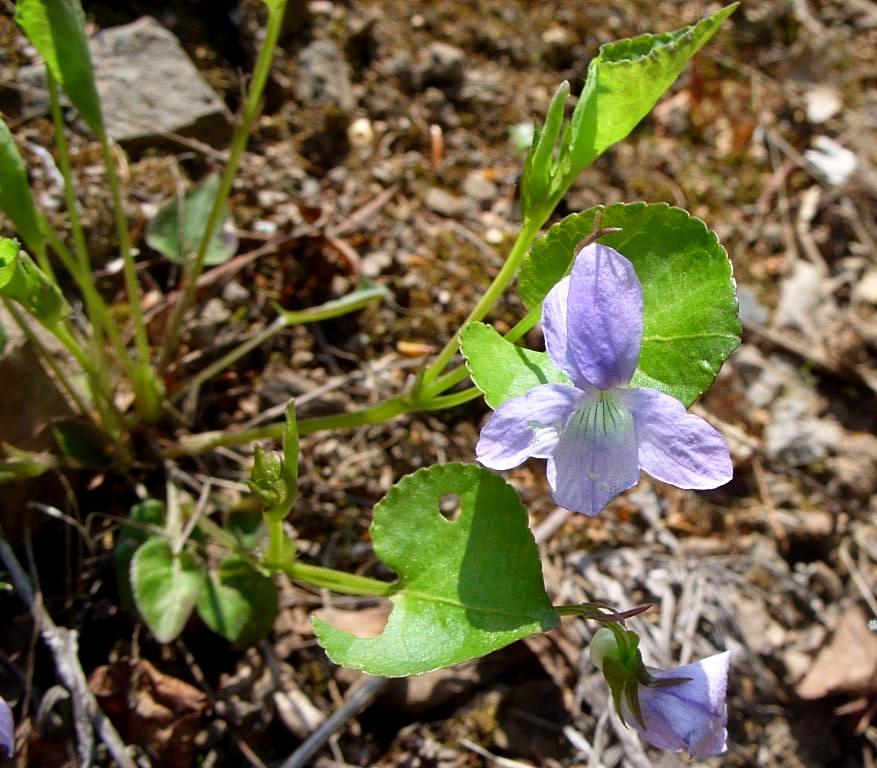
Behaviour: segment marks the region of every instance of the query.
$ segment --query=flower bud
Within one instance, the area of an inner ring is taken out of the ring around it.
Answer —
[[[591,660],[598,669],[603,671],[603,662],[607,655],[617,660],[619,659],[619,645],[614,633],[607,627],[601,627],[594,635],[589,647],[589,655]]]
[[[277,452],[266,452],[258,444],[255,448],[254,463],[248,483],[249,488],[253,494],[267,509],[272,510],[282,506],[286,500],[288,488],[284,475],[283,459]]]

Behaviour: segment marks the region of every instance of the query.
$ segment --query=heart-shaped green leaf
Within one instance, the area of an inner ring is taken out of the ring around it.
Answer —
[[[157,640],[164,643],[169,642],[178,636],[186,624],[204,584],[205,574],[202,568],[189,553],[184,551],[175,555],[167,541],[158,537],[152,537],[139,547],[132,561],[131,570],[131,581],[135,602],[145,622]]]
[[[544,383],[571,383],[569,377],[553,364],[546,353],[533,351],[515,345],[504,338],[491,326],[481,323],[471,323],[464,328],[460,338],[460,347],[465,358],[467,368],[474,383],[483,394],[488,405],[494,410],[507,400],[522,396],[531,389]]]
[[[232,556],[225,560],[217,571],[208,573],[206,586],[199,595],[197,602],[198,614],[213,631],[240,647],[250,646],[262,640],[270,630],[277,612],[278,598],[277,589],[272,579],[259,572],[242,557]]]
[[[12,222],[18,234],[30,249],[37,254],[42,253],[45,247],[43,234],[40,228],[38,215],[34,203],[25,166],[19,153],[13,137],[6,123],[0,118],[0,211],[4,212]]]
[[[79,0],[19,0],[16,4],[15,19],[43,58],[51,75],[61,86],[84,120],[98,136],[103,135],[103,124],[99,98],[95,85],[93,66],[84,31],[84,15]]]
[[[197,251],[205,231],[214,202],[219,190],[220,178],[215,174],[211,174],[201,183],[192,188],[182,199],[174,199],[164,204],[148,225],[146,239],[148,245],[175,263],[184,264],[188,256]],[[204,264],[215,265],[223,263],[233,256],[237,248],[237,239],[223,228],[228,216],[228,207],[224,206],[220,222],[208,247]]]
[[[711,384],[725,359],[739,344],[741,329],[738,317],[735,284],[727,254],[715,234],[701,221],[681,209],[663,204],[632,203],[593,208],[567,217],[553,226],[546,235],[535,243],[522,264],[519,280],[519,294],[528,308],[533,308],[543,301],[548,292],[569,270],[577,244],[593,230],[596,211],[602,211],[600,227],[619,227],[623,231],[601,237],[600,242],[613,247],[633,263],[643,288],[644,312],[644,333],[639,362],[631,384],[660,390],[689,405]]]
[[[474,465],[452,464],[428,467],[402,479],[375,508],[371,531],[376,554],[400,575],[398,589],[390,599],[394,607],[383,633],[375,638],[359,638],[314,617],[313,621],[318,640],[335,662],[377,675],[400,676],[422,673],[484,655],[521,638],[553,628],[560,621],[545,591],[538,553],[525,510],[513,488],[497,475]],[[443,502],[457,503],[459,514],[449,521],[439,509]]]

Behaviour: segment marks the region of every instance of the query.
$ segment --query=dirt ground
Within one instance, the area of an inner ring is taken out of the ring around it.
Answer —
[[[661,200],[687,209],[717,231],[732,260],[740,296],[744,338],[696,409],[727,435],[735,462],[735,480],[712,493],[683,492],[646,478],[594,519],[557,510],[550,498],[541,461],[508,473],[529,509],[543,557],[546,585],[556,604],[602,599],[623,608],[650,600],[656,607],[635,622],[647,662],[668,667],[729,648],[733,657],[729,694],[729,752],[703,765],[805,768],[874,766],[877,744],[877,227],[877,5],[871,0],[763,0],[744,3],[632,135],[585,171],[561,204],[555,218],[602,203]],[[569,79],[576,94],[599,44],[638,33],[669,31],[717,9],[716,3],[622,0],[615,2],[317,2],[294,2],[266,95],[265,108],[231,196],[239,254],[259,252],[205,287],[186,327],[177,382],[273,320],[272,300],[293,310],[349,292],[364,275],[388,288],[391,298],[352,316],[288,330],[203,387],[174,428],[178,434],[274,421],[294,395],[304,417],[339,412],[398,393],[426,355],[441,348],[502,264],[520,221],[516,190],[522,159],[508,128],[541,119],[558,82]],[[139,491],[163,494],[162,473],[146,466],[136,477],[68,477],[67,493],[31,487],[25,498],[55,504],[84,528],[17,506],[0,520],[25,564],[30,550],[47,609],[58,624],[79,630],[80,662],[107,713],[147,766],[259,766],[677,766],[687,759],[651,750],[610,715],[608,690],[586,657],[592,627],[578,620],[475,662],[408,680],[375,683],[330,663],[314,640],[308,614],[322,608],[338,623],[361,632],[381,625],[385,605],[282,585],[280,615],[268,640],[241,653],[192,620],[179,641],[161,647],[120,605],[111,553],[113,537]],[[303,438],[301,499],[290,519],[304,561],[389,578],[369,547],[370,509],[403,474],[436,462],[471,461],[486,405],[476,402],[449,411],[402,417],[388,424]],[[213,89],[235,110],[258,45],[261,10],[256,0],[181,3],[84,2],[92,31],[152,15],[174,33]],[[16,705],[21,766],[77,765],[76,740],[52,661],[15,594],[0,595],[0,694]],[[173,137],[159,146],[126,146],[124,178],[147,307],[158,306],[177,273],[143,241],[146,222],[162,201],[221,166],[223,148]],[[33,170],[37,199],[56,225],[66,230],[56,185],[39,148],[51,148],[51,120],[30,108],[18,72],[37,59],[13,23],[9,1],[0,5],[0,106]],[[108,297],[121,290],[108,194],[98,173],[99,147],[71,113],[71,146],[89,244],[103,267],[100,287]],[[208,477],[224,490],[213,512],[239,502],[251,459],[248,447],[181,460],[179,476],[194,499]],[[336,710],[347,720],[309,761],[283,763]],[[310,52],[319,40],[341,55],[327,82]],[[522,306],[511,294],[493,316],[501,330],[520,318]],[[358,690],[366,700],[361,715],[348,706]],[[101,744],[97,764],[113,764]]]

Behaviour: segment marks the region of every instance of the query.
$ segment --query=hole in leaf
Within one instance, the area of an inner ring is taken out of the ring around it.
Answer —
[[[451,493],[447,493],[440,498],[439,503],[439,510],[445,519],[452,522],[458,519],[461,509],[460,498],[457,494]]]

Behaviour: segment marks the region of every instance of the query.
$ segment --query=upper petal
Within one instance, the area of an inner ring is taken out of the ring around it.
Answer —
[[[567,358],[579,376],[573,378],[580,386],[583,380],[603,390],[628,383],[636,368],[640,352],[643,330],[643,310],[642,287],[631,262],[612,248],[599,244],[591,244],[583,249],[577,257],[572,270],[567,299]]]
[[[530,456],[546,456],[555,448],[560,432],[570,415],[584,396],[582,391],[570,385],[553,383],[539,386],[529,390],[524,396],[504,402],[490,417],[482,429],[476,448],[476,459],[487,467],[499,470],[510,469],[522,463]]]
[[[567,316],[568,296],[571,277],[567,276],[559,281],[548,293],[543,304],[542,315],[542,326],[545,342],[546,350],[552,362],[571,377],[579,385],[586,383],[579,381],[580,375],[575,363],[568,355]]]
[[[684,406],[674,398],[655,390],[642,388],[621,391],[619,395],[632,411],[636,427],[640,467],[656,479],[682,488],[697,489],[715,488],[728,482],[733,474],[732,463],[726,442],[720,433],[703,419],[687,412]]]
[[[612,392],[594,393],[568,420],[548,464],[547,473],[553,496],[558,505],[570,510],[592,515],[597,515],[613,497],[635,484],[639,477],[635,431],[632,416],[623,403],[615,399]]]

